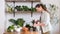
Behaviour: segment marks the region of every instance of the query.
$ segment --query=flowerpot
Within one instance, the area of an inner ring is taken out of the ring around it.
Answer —
[[[11,33],[12,32],[15,30],[11,29]]]
[[[22,27],[18,28],[15,28],[16,33],[17,32],[20,32],[22,28]]]

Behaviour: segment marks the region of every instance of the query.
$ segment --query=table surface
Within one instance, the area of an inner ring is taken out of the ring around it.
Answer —
[[[3,34],[37,34],[39,33],[35,31],[33,32],[28,31],[26,32],[6,32]]]

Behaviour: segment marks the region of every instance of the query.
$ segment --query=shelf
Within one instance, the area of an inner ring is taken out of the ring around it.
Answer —
[[[32,2],[30,1],[36,2],[40,2],[40,0],[4,0],[7,2],[14,2],[12,1],[19,2]]]
[[[31,11],[16,11],[15,13],[17,14],[18,12],[18,14],[23,13],[31,13]],[[6,11],[5,13],[13,14],[12,13],[14,12],[10,13]],[[32,12],[35,13],[40,13],[38,12]]]
[[[40,4],[40,0],[4,0],[7,2],[13,2],[15,8],[15,2],[31,2],[31,7],[33,7],[33,2],[39,2]],[[25,11],[23,12],[19,12],[21,11],[18,12],[19,11],[16,12],[12,12],[14,17],[15,17],[15,13],[22,13],[27,13],[27,10],[26,12]],[[33,13],[34,12],[29,11],[28,12],[29,13],[31,13],[31,18]],[[8,13],[7,11],[6,13]],[[15,11],[15,10],[14,9],[14,11]]]
[[[15,11],[15,13],[31,13],[31,11]],[[7,10],[6,13],[9,13]],[[11,13],[13,13],[12,11]]]

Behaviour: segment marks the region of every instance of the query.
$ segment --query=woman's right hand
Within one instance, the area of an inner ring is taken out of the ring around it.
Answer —
[[[39,24],[34,23],[34,27],[39,26]]]

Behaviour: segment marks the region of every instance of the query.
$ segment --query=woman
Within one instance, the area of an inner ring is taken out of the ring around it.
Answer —
[[[51,29],[50,19],[50,15],[48,11],[47,10],[46,6],[45,6],[42,4],[37,4],[36,7],[35,7],[37,12],[40,12],[40,17],[42,18],[38,19],[42,22],[41,23],[37,22],[38,23],[34,23],[34,25],[35,27],[40,26],[42,27],[43,31],[44,34],[50,34],[50,29],[51,31],[50,27]]]

